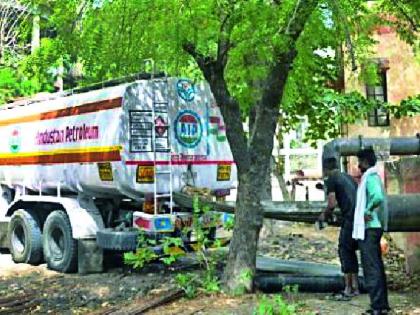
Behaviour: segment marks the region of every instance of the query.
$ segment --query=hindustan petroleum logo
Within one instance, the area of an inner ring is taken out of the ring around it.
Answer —
[[[176,85],[177,92],[180,98],[188,102],[190,102],[194,100],[195,94],[195,85],[188,80],[182,79],[178,81]]]
[[[16,153],[20,151],[21,145],[21,139],[20,130],[18,129],[13,129],[9,139],[9,146],[10,150],[12,153]]]
[[[202,128],[201,120],[197,113],[190,110],[181,111],[175,120],[175,136],[179,143],[183,146],[189,148],[193,148],[197,146],[201,140],[203,131],[203,126]]]

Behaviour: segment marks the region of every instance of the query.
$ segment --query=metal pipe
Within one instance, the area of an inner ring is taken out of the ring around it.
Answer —
[[[388,219],[384,219],[388,222],[387,232],[420,232],[420,194],[402,194],[400,195],[387,195],[388,207]],[[264,213],[264,217],[279,220],[296,222],[315,223],[321,212],[326,206],[326,202],[269,202],[271,203],[264,202],[263,205]],[[338,225],[338,222],[332,222],[332,225]],[[340,213],[338,212],[334,213],[339,217]]]
[[[336,139],[325,144],[323,148],[323,154],[322,156],[323,166],[326,159],[333,157],[339,161],[340,156],[351,156],[356,155],[362,148],[371,147],[389,148],[389,155],[420,155],[420,132],[415,137],[376,138],[364,138],[360,135],[359,138],[340,139]],[[405,195],[398,195],[388,196],[389,215],[388,222],[388,231],[397,232],[403,232],[420,231],[420,195],[416,194],[407,194]]]
[[[373,146],[385,146],[389,145],[390,150],[389,155],[420,155],[420,134],[417,134],[417,136],[411,137],[380,138],[364,138],[360,136],[359,138],[342,138],[333,140],[324,145],[323,150],[323,161],[327,158],[335,157],[337,159],[341,156],[355,156],[362,148]]]
[[[388,232],[420,232],[420,194],[403,194],[401,195],[388,195],[388,202],[389,214],[388,221]]]
[[[389,212],[388,217],[388,227],[387,231],[394,232],[420,232],[420,194],[403,194],[399,195],[387,195]],[[319,216],[326,206],[326,202],[316,201],[297,201],[293,202],[277,201],[263,201],[261,203],[264,213],[265,218],[285,221],[311,223],[315,223]],[[203,199],[201,202],[210,206],[213,211],[231,213],[235,213],[235,202],[228,202],[224,203],[208,201]],[[174,193],[174,201],[179,205],[186,208],[192,208],[192,197],[181,193]],[[335,214],[339,217],[340,212],[336,210]],[[338,225],[338,222],[334,222],[330,225]]]
[[[257,273],[254,279],[254,282],[257,289],[265,293],[271,293],[282,292],[286,286],[292,286],[297,285],[299,292],[313,292],[317,293],[334,292],[338,292],[344,290],[344,280],[343,276],[308,276],[285,274],[277,274]],[[362,279],[358,280],[362,282]]]

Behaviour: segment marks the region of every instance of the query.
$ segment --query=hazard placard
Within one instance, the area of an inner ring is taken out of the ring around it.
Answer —
[[[101,181],[113,181],[113,179],[112,166],[110,162],[105,162],[107,163],[98,163],[98,171]]]
[[[154,166],[140,166],[140,164],[137,168],[137,172],[136,179],[137,183],[153,183],[154,181]]]
[[[229,164],[219,164],[217,168],[217,181],[229,181],[231,176],[231,165]]]

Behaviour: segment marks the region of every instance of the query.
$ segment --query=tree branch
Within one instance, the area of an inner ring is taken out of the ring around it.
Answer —
[[[344,29],[346,41],[346,46],[349,52],[351,60],[352,67],[352,71],[356,71],[357,70],[357,66],[356,62],[354,45],[351,38],[350,32],[346,18],[343,13],[342,14],[341,8],[337,0],[333,0],[334,5],[336,9],[339,18],[344,24]]]
[[[76,27],[77,23],[82,19],[84,12],[89,2],[84,0],[79,11],[75,19],[72,23],[71,30],[72,33]]]
[[[404,9],[405,8],[401,6],[399,1],[395,0],[391,0],[391,1],[398,9],[402,15],[406,18],[407,22],[411,25],[411,29],[415,32],[417,32],[418,28],[418,24],[415,21]]]
[[[231,28],[228,24],[228,21],[230,17],[230,14],[226,14],[226,15],[222,21],[220,28],[220,37],[218,43],[217,55],[217,59],[221,64],[223,68],[226,66],[227,62],[227,57],[230,47],[230,34]]]
[[[196,47],[193,43],[189,42],[187,42],[182,44],[183,50],[193,57],[197,63],[200,68],[202,70],[206,68],[209,64],[214,63],[217,61],[213,60],[209,57],[205,56],[201,53],[197,52]]]
[[[249,167],[250,163],[246,138],[241,119],[241,113],[239,104],[236,99],[231,96],[224,77],[224,67],[221,61],[199,53],[193,43],[187,42],[182,45],[185,52],[192,56],[198,65],[209,85],[216,102],[220,108],[225,123],[226,133],[231,149],[235,161],[239,172],[245,172]]]
[[[289,21],[285,31],[285,35],[286,33],[288,36],[289,32],[291,23],[295,20],[297,13],[297,11],[299,8],[301,0],[297,0],[293,14]]]
[[[249,141],[250,145],[249,149],[251,156],[251,163],[257,167],[265,167],[270,160],[261,160],[260,156],[270,157],[273,146],[273,139],[278,120],[279,112],[279,108],[283,95],[289,73],[297,54],[296,43],[304,29],[306,23],[315,9],[318,3],[316,0],[298,0],[294,15],[288,23],[289,35],[292,40],[289,51],[281,51],[277,53],[276,62],[272,65],[266,78],[261,85],[263,87],[261,100],[256,103],[256,111],[255,124]]]
[[[1,60],[5,49],[6,49],[15,54],[22,46],[18,46],[17,41],[18,43],[19,29],[18,24],[22,23],[26,20],[30,13],[27,5],[21,5],[16,1],[4,1],[0,3],[0,58]]]

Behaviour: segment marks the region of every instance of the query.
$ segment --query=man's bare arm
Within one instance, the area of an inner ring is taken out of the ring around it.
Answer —
[[[330,216],[337,205],[337,202],[335,192],[330,192],[327,197],[327,205],[326,209],[322,212],[319,218],[320,221],[324,221]]]

